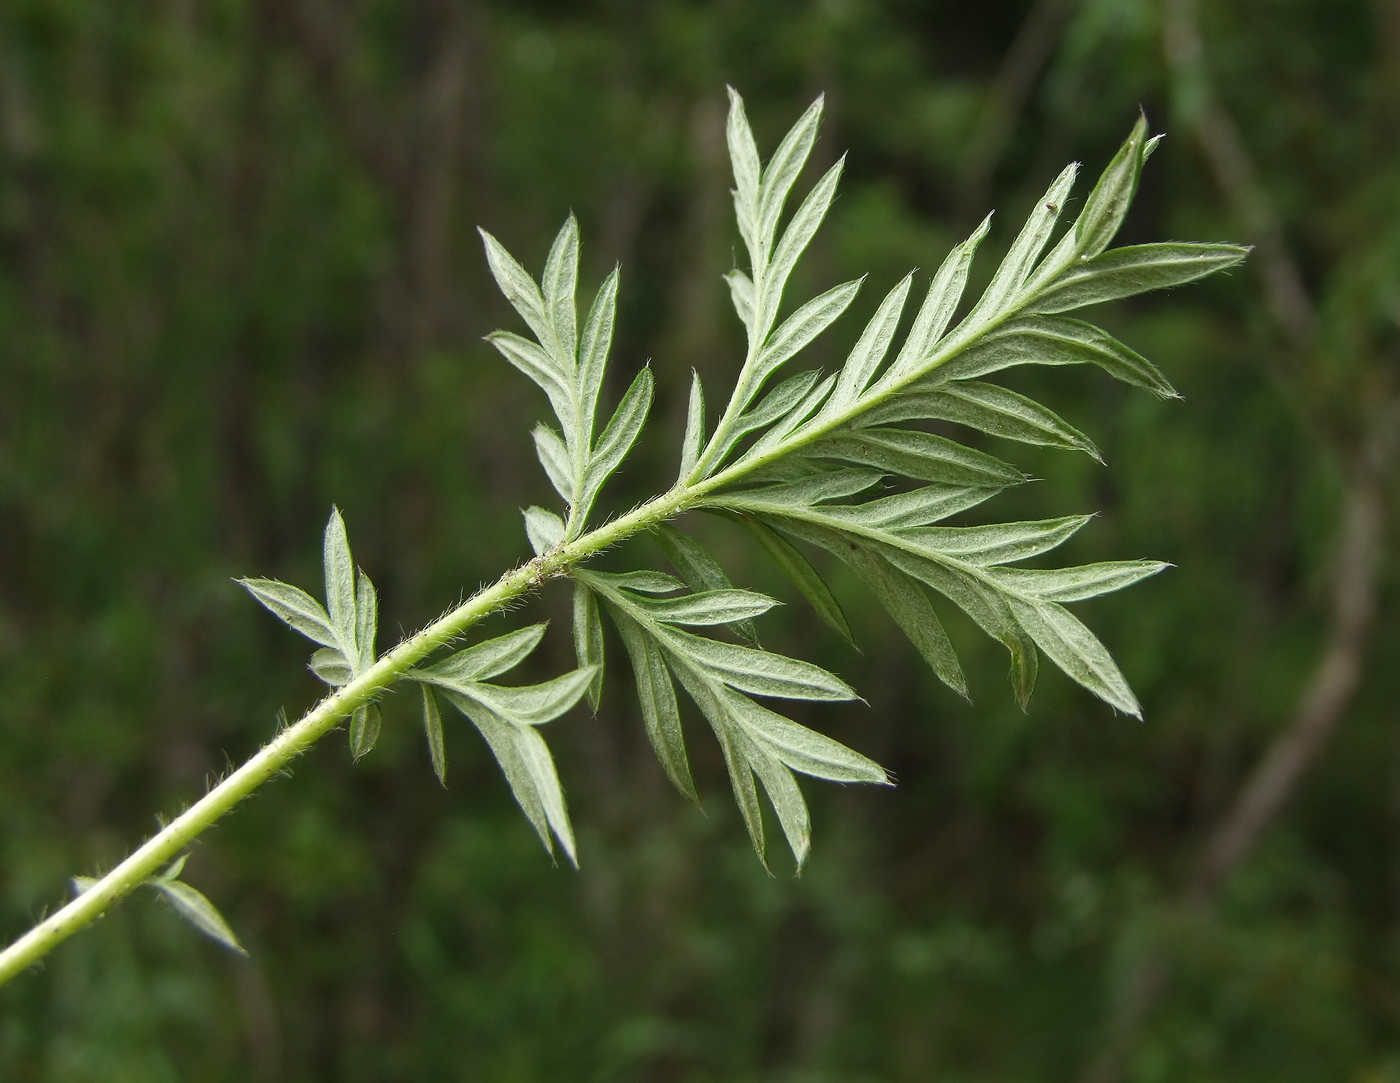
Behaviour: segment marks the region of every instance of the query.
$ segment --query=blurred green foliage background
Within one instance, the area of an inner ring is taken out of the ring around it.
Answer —
[[[1256,256],[1235,275],[1110,308],[1097,318],[1163,368],[1186,398],[1167,405],[1084,371],[1020,372],[1012,381],[1091,434],[1109,461],[988,444],[1045,481],[997,499],[1001,518],[1100,511],[1063,562],[1158,556],[1179,567],[1137,588],[1079,608],[1120,659],[1146,708],[1145,725],[1118,717],[1047,667],[1028,715],[1013,706],[999,646],[956,624],[976,705],[948,693],[858,586],[830,568],[863,650],[845,649],[725,523],[696,522],[737,581],[794,602],[765,621],[768,646],[828,665],[862,690],[870,705],[798,705],[798,716],[895,771],[894,791],[811,784],[816,850],[800,879],[780,858],[770,879],[751,855],[715,747],[692,727],[703,813],[669,790],[647,747],[619,648],[598,718],[580,710],[549,728],[581,838],[582,871],[553,867],[466,726],[449,729],[450,789],[433,781],[409,696],[387,701],[385,739],[358,768],[333,738],[195,847],[187,878],[216,901],[253,954],[245,962],[196,936],[154,898],[135,897],[0,994],[0,1077],[7,1081],[968,1081],[1400,1081],[1400,624],[1385,532],[1397,490],[1386,470],[1400,368],[1400,2],[1389,0],[928,0],[0,0],[0,927],[9,938],[62,897],[67,876],[109,866],[155,825],[318,695],[300,644],[229,581],[245,573],[316,583],[320,527],[333,501],[345,510],[358,560],[380,584],[385,645],[529,554],[517,509],[550,496],[528,440],[544,402],[480,338],[513,319],[486,276],[474,227],[485,224],[533,268],[570,208],[584,227],[586,291],[618,260],[624,282],[613,398],[648,357],[660,382],[653,426],[608,499],[620,509],[669,481],[692,366],[715,388],[737,370],[740,341],[721,278],[734,256],[722,86],[737,85],[768,148],[819,91],[829,103],[816,168],[851,151],[842,195],[802,274],[808,292],[869,271],[864,307],[818,346],[830,363],[887,288],[912,265],[929,269],[993,205],[997,246],[1066,159],[1098,171],[1144,107],[1166,139],[1121,239],[1249,240]],[[528,608],[555,623],[526,680],[569,667],[567,590],[554,587]]]

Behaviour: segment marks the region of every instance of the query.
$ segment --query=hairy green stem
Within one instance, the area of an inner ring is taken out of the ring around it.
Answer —
[[[707,502],[709,494],[831,432],[895,394],[963,350],[1014,313],[1016,306],[994,318],[956,329],[924,363],[890,386],[877,386],[846,409],[813,425],[800,427],[798,433],[759,456],[744,458],[710,477],[678,486],[629,512],[520,566],[379,658],[371,667],[324,699],[97,882],[0,953],[0,986],[36,963],[66,939],[104,914],[109,908],[143,884],[190,843],[359,708],[379,696],[421,660],[460,636],[471,626],[542,584],[627,538]]]
[[[283,731],[202,798],[84,892],[0,952],[0,986],[28,968],[150,878],[184,848],[361,706],[377,697],[433,651],[451,642],[474,624],[554,576],[623,539],[675,515],[690,503],[691,490],[673,490],[556,550],[536,558],[509,573],[386,654],[362,674],[327,697]]]

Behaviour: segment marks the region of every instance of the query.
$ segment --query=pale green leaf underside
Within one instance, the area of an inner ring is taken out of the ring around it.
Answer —
[[[492,750],[518,803],[548,849],[557,844],[576,862],[576,848],[558,775],[539,728],[587,697],[596,710],[601,700],[605,644],[601,612],[607,610],[631,662],[646,731],[668,777],[687,797],[696,798],[675,690],[678,681],[709,723],[724,756],[737,802],[760,857],[764,853],[763,791],[800,866],[810,844],[810,817],[794,772],[842,782],[886,782],[885,772],[866,757],[780,715],[754,698],[841,701],[857,698],[849,684],[819,666],[759,649],[753,622],[778,600],[735,587],[713,552],[664,520],[703,507],[743,522],[826,624],[850,641],[852,632],[833,593],[794,541],[824,548],[848,565],[891,615],[940,679],[964,696],[968,685],[932,595],[954,604],[1009,651],[1014,692],[1023,706],[1034,688],[1041,652],[1078,683],[1121,711],[1139,715],[1139,704],[1102,642],[1063,606],[1133,584],[1166,566],[1153,561],[1111,561],[1060,569],[1011,567],[1055,549],[1086,524],[1086,515],[987,525],[947,525],[1027,475],[981,449],[920,427],[930,421],[1002,439],[1101,455],[1086,434],[1033,399],[981,379],[1015,366],[1088,364],[1164,398],[1176,393],[1154,364],[1094,325],[1062,315],[1078,307],[1186,283],[1240,262],[1245,248],[1169,242],[1110,250],[1155,142],[1141,118],[1068,227],[1059,225],[1077,174],[1073,165],[1059,174],[1036,204],[978,298],[964,297],[990,217],[942,260],[901,342],[912,276],[890,288],[835,372],[786,369],[850,307],[862,279],[788,298],[794,270],[833,205],[844,162],[836,161],[803,195],[793,197],[816,142],[823,102],[812,104],[764,163],[738,94],[731,90],[726,136],[733,168],[735,212],[748,263],[725,276],[748,342],[733,389],[710,430],[699,375],[692,376],[677,488],[663,497],[665,511],[631,529],[650,529],[684,581],[650,570],[607,575],[577,566],[621,537],[588,534],[588,521],[600,494],[639,441],[655,395],[650,367],[640,366],[605,423],[598,416],[616,318],[619,278],[616,268],[601,283],[582,321],[577,308],[581,247],[577,222],[569,216],[551,246],[538,282],[491,234],[481,232],[491,273],[532,337],[501,330],[489,339],[505,359],[542,389],[553,416],[534,427],[535,452],[562,505],[524,509],[525,530],[543,573],[574,575],[573,640],[578,669],[528,687],[488,683],[530,655],[545,634],[542,623],[479,643],[404,674],[421,685],[423,724],[434,772],[445,779],[446,757],[438,693],[470,719]],[[309,668],[330,687],[343,689],[376,663],[378,600],[373,584],[354,564],[343,519],[334,509],[323,540],[325,605],[300,589],[268,578],[241,582],[266,608],[318,645]],[[171,874],[154,885],[215,938],[217,913]],[[347,720],[356,759],[373,748],[383,722],[377,704],[363,697]],[[743,644],[686,629],[737,633]]]

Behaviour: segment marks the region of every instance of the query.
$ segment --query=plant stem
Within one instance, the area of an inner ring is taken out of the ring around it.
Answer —
[[[956,329],[925,362],[890,384],[879,384],[843,411],[804,427],[760,456],[748,456],[705,479],[681,484],[626,514],[525,563],[387,653],[356,678],[329,695],[92,886],[0,952],[0,986],[33,965],[70,936],[90,924],[178,855],[187,845],[363,705],[379,696],[423,658],[454,640],[474,624],[550,579],[625,539],[706,502],[710,493],[846,424],[877,403],[885,401],[980,338],[1014,312],[1016,304],[999,316]]]
[[[198,801],[88,889],[0,952],[0,986],[24,971],[146,881],[196,838],[350,715],[359,706],[376,698],[425,657],[458,637],[471,626],[542,583],[621,540],[679,513],[699,495],[695,489],[675,489],[567,544],[512,571],[389,652],[359,676],[319,702],[298,721],[288,727]]]

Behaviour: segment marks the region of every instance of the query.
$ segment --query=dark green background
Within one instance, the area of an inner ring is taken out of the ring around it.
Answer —
[[[1186,399],[1164,404],[1090,373],[1061,369],[1012,376],[1096,440],[1109,461],[986,444],[1044,480],[987,506],[999,518],[1101,512],[1063,554],[1072,561],[1156,556],[1178,567],[1122,595],[1076,607],[1112,648],[1144,703],[1146,724],[1119,717],[1046,667],[1028,715],[1012,705],[1002,649],[955,622],[976,705],[948,693],[853,582],[831,569],[863,651],[844,648],[726,523],[696,523],[740,582],[794,602],[763,621],[766,645],[825,664],[860,688],[870,705],[799,705],[796,717],[875,757],[898,775],[894,791],[809,784],[816,848],[800,879],[778,850],[773,879],[754,861],[712,741],[690,727],[703,813],[669,790],[647,747],[617,643],[602,711],[578,710],[549,728],[581,843],[582,871],[552,867],[470,728],[448,719],[449,790],[433,781],[409,696],[388,700],[382,744],[356,768],[336,735],[194,847],[187,878],[216,901],[253,954],[247,962],[196,936],[155,899],[137,896],[0,993],[0,1077],[7,1081],[1072,1081],[1102,1047],[1136,959],[1165,939],[1176,975],[1127,1057],[1131,1081],[1400,1081],[1400,667],[1393,572],[1384,567],[1362,682],[1331,743],[1207,918],[1181,924],[1171,910],[1201,844],[1273,737],[1290,723],[1324,641],[1343,475],[1367,418],[1395,381],[1400,291],[1400,22],[1394,0],[1209,0],[1202,20],[1207,62],[1320,311],[1316,348],[1296,349],[1267,312],[1258,259],[1230,276],[1104,310],[1099,321],[1161,365]],[[528,555],[518,507],[551,499],[527,436],[545,401],[480,340],[515,320],[486,278],[474,226],[484,224],[535,269],[570,208],[583,225],[586,290],[620,260],[623,288],[610,399],[648,357],[659,379],[653,425],[605,500],[620,509],[669,483],[692,365],[717,389],[737,370],[740,342],[720,274],[733,265],[722,86],[740,87],[765,148],[819,91],[829,108],[816,165],[850,150],[843,192],[798,281],[807,293],[868,271],[858,310],[813,350],[829,366],[886,289],[913,265],[928,269],[993,205],[995,252],[1063,161],[1106,162],[1142,105],[1167,137],[1121,239],[1256,240],[1257,227],[1221,187],[1188,119],[1202,89],[1164,63],[1158,0],[682,2],[675,0],[0,0],[0,931],[9,938],[64,896],[66,877],[109,866],[154,826],[318,695],[299,642],[229,581],[250,573],[316,584],[320,530],[332,502],[344,509],[357,559],[381,586],[383,646]],[[555,625],[522,679],[569,667],[566,591],[557,586],[490,629],[548,616]],[[610,560],[657,567],[660,555],[640,541]]]

